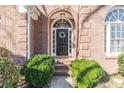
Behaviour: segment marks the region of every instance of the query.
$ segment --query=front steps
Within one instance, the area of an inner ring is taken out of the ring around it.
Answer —
[[[72,60],[68,58],[57,58],[59,59],[54,59],[56,60],[55,67],[55,71],[54,75],[57,76],[70,76],[71,74],[70,66],[68,65],[70,65]]]

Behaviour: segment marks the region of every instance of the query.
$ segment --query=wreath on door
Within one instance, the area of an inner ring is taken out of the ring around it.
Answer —
[[[59,35],[60,38],[64,38],[65,37],[65,33],[64,32],[60,32]]]

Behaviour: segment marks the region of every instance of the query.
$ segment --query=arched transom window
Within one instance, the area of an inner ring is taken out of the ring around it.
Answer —
[[[105,30],[106,28],[106,54],[110,56],[117,56],[119,54],[124,52],[124,9],[117,8],[112,10],[107,14],[107,15],[105,19],[106,26]]]
[[[61,19],[57,20],[54,24],[53,27],[71,27],[71,26],[70,22],[65,19]]]

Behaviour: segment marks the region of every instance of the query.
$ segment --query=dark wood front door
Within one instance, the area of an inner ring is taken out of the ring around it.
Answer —
[[[68,56],[68,29],[56,29],[56,42],[57,40],[56,44],[57,48],[56,46],[57,50],[56,52],[58,53],[55,53],[59,56]]]

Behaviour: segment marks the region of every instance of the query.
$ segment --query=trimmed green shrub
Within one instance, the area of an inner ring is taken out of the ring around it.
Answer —
[[[55,62],[54,58],[47,55],[37,54],[39,55],[36,55],[27,61],[24,66],[24,70],[26,82],[31,86],[36,87],[44,87],[48,85],[48,84],[51,80],[53,76],[54,72],[54,62]]]
[[[122,54],[118,56],[118,65],[119,65],[118,69],[120,74],[123,75],[124,75],[124,54]]]
[[[17,85],[19,78],[19,71],[17,67],[16,68],[16,64],[9,59],[5,57],[1,58],[0,59],[0,80],[1,80],[0,84],[1,82],[0,87],[6,87],[7,85],[7,87],[11,85],[11,87],[15,87]]]
[[[81,59],[81,60],[76,59],[76,60],[73,61],[71,65],[72,76],[76,83],[76,87],[81,88],[89,88],[94,87],[97,83],[101,82],[102,79],[107,76],[107,74],[100,66],[96,61],[92,60]]]

